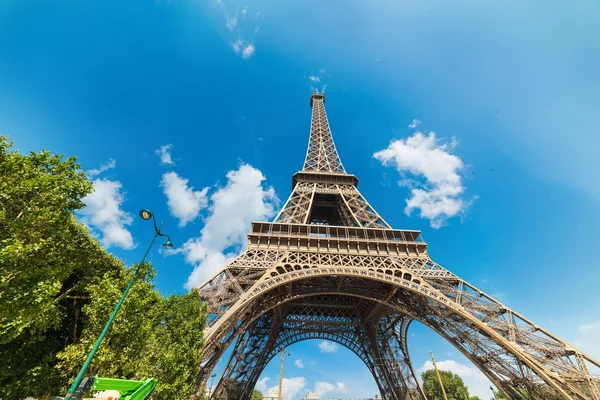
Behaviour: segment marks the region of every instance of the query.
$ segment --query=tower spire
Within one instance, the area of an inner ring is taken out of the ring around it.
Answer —
[[[324,106],[325,98],[324,94],[317,91],[311,95],[310,102],[312,110],[312,115],[310,136],[307,153],[303,169],[303,172],[312,172],[341,174],[346,174],[345,170],[335,147],[329,126]]]

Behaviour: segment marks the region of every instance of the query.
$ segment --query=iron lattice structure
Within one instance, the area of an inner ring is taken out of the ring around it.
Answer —
[[[200,367],[199,384],[203,387],[225,349],[233,344],[233,350],[212,397],[220,399],[247,399],[266,365],[282,347],[307,339],[326,339],[347,347],[360,358],[371,372],[384,400],[418,398],[422,392],[407,350],[407,331],[411,321],[419,321],[435,331],[451,343],[476,365],[505,395],[512,399],[600,399],[600,378],[590,373],[590,366],[600,367],[598,362],[432,261],[419,231],[392,229],[357,190],[357,177],[346,172],[334,145],[324,107],[325,97],[320,92],[311,95],[312,118],[309,143],[303,170],[294,175],[291,195],[273,222],[253,222],[249,236],[247,250],[198,288],[209,312],[204,360]]]

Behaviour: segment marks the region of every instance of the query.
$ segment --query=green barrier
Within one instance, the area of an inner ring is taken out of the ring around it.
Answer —
[[[71,398],[74,400],[80,400],[87,391],[97,391],[114,390],[120,392],[119,400],[145,400],[149,398],[158,381],[156,378],[144,378],[138,381],[134,380],[130,380],[98,377],[87,377],[82,380],[80,384],[74,392]]]

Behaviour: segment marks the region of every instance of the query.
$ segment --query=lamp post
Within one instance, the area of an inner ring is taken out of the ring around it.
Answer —
[[[112,313],[109,319],[91,351],[70,388],[65,398],[68,399],[78,398],[78,396],[73,396],[93,358],[118,312],[121,307],[133,284],[140,267],[142,266],[158,235],[159,236],[165,236],[168,240],[162,245],[168,248],[172,248],[173,246],[170,237],[159,230],[162,228],[163,223],[161,222],[160,226],[157,226],[154,215],[151,211],[144,209],[139,212],[140,217],[145,220],[153,219],[155,233],[141,261],[134,270],[133,275],[128,284],[124,292]],[[84,394],[81,392],[80,396]]]
[[[281,349],[281,359],[280,370],[279,383],[279,387],[278,400],[282,400],[283,397],[282,390],[283,377],[284,363],[285,352],[286,348],[282,346]],[[288,352],[288,356],[290,356],[289,350]]]

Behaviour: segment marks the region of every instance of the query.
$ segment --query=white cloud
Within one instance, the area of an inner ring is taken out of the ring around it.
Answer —
[[[452,360],[444,360],[436,362],[437,366],[440,371],[449,371],[461,377],[469,390],[470,396],[477,396],[481,398],[487,398],[490,396],[491,392],[489,388],[492,384],[480,370],[473,366],[464,365]],[[426,361],[423,366],[416,370],[418,377],[425,371],[434,368],[432,361]]]
[[[132,235],[126,227],[132,223],[132,218],[130,214],[122,210],[121,207],[124,200],[121,183],[117,181],[113,181],[106,179],[97,179],[92,182],[95,190],[81,200],[87,205],[78,213],[82,215],[82,222],[101,233],[100,241],[102,245],[108,248],[112,246],[120,247],[124,249],[130,249],[134,247]]]
[[[267,383],[270,378],[268,377],[264,377],[261,379],[259,379],[255,387],[255,389],[265,394],[265,393],[267,389]]]
[[[348,389],[347,389],[345,384],[341,382],[334,384],[327,382],[321,381],[317,381],[314,386],[313,393],[321,397],[325,396],[328,393],[336,392],[337,393],[348,393]]]
[[[331,353],[337,351],[338,347],[339,346],[335,343],[327,341],[321,341],[318,346],[321,352],[324,353]]]
[[[325,68],[321,68],[320,70],[319,68],[319,75],[315,74],[316,75],[310,75],[309,74],[308,79],[311,83],[309,87],[312,92],[318,92],[325,93],[326,87],[327,89],[327,84],[322,84],[320,87],[319,85],[323,80],[323,76],[321,76],[325,73],[326,69]]]
[[[296,367],[301,369],[304,368],[304,365],[301,359],[296,359],[298,360],[295,360],[294,364]]]
[[[244,48],[242,52],[242,57],[243,59],[247,59],[253,55],[255,51],[255,48],[253,44],[247,44]]]
[[[306,379],[303,377],[295,377],[290,379],[286,378],[283,378],[282,383],[282,396],[283,400],[292,400],[306,385]],[[269,387],[268,392],[277,395],[279,392],[279,386],[274,386],[270,388]]]
[[[386,149],[375,153],[374,157],[380,161],[384,166],[394,166],[404,179],[408,173],[413,176],[398,183],[411,188],[411,197],[406,200],[405,214],[410,215],[413,210],[418,209],[422,218],[428,218],[433,228],[439,228],[445,224],[448,219],[466,211],[470,205],[470,201],[465,201],[462,197],[464,190],[459,172],[464,169],[463,161],[457,156],[451,153],[458,142],[454,138],[449,144],[437,142],[435,133],[431,132],[427,135],[417,131],[413,136],[406,139],[393,140]]]
[[[240,51],[244,43],[243,40],[239,39],[238,39],[230,45],[232,46],[232,47],[235,53],[238,54]]]
[[[237,17],[235,16],[228,16],[226,19],[226,27],[231,31],[233,31],[237,26]]]
[[[230,45],[236,54],[240,54],[240,51],[243,59],[247,59],[251,57],[254,53],[255,52],[255,48],[253,44],[245,42],[245,41],[241,39],[238,39]]]
[[[417,119],[413,119],[413,121],[407,126],[412,129],[413,129],[417,127],[420,123],[421,121]]]
[[[244,60],[249,58],[254,54],[256,49],[254,44],[252,43],[260,29],[259,20],[252,33],[248,31],[244,27],[244,23],[240,24],[240,17],[244,22],[248,13],[248,6],[243,6],[240,10],[239,6],[234,13],[230,13],[224,3],[219,0],[217,3],[225,17],[225,25],[228,30],[232,32],[232,36],[238,38],[229,44],[235,53],[241,56]],[[257,11],[256,16],[257,19],[262,20],[263,14]]]
[[[184,252],[187,252],[186,260],[195,266],[186,283],[184,288],[191,289],[196,287],[215,273],[225,266],[234,259],[240,251],[235,251],[225,254],[221,252],[206,252],[199,240],[192,243],[188,242],[184,244]],[[193,254],[202,255],[202,258],[197,261],[191,262]]]
[[[205,220],[205,224],[198,237],[188,240],[179,251],[185,254],[187,262],[196,265],[185,286],[189,289],[195,287],[221,268],[246,246],[246,237],[252,221],[269,218],[274,215],[279,202],[272,187],[263,187],[264,176],[261,171],[243,163],[237,170],[227,172],[227,185],[219,189],[210,196],[209,214]]]
[[[319,394],[317,395],[322,396],[326,394],[335,390],[335,385],[332,384],[327,382],[325,382],[319,381],[315,383],[314,388],[314,393]]]
[[[112,169],[116,167],[116,162],[114,159],[110,159],[106,164],[102,164],[99,169],[93,169],[86,171],[87,175],[91,178],[95,177],[100,174],[108,170]]]
[[[579,349],[592,357],[596,359],[600,359],[600,340],[597,339],[600,337],[600,321],[596,321],[589,324],[580,325],[578,328],[578,338],[572,343]]]
[[[166,144],[168,145],[160,146],[160,148],[155,151],[155,154],[159,156],[161,164],[169,165],[173,165],[175,164],[172,159],[171,155],[171,151],[174,145],[170,144]]]
[[[205,188],[200,191],[196,191],[191,187],[188,186],[188,179],[181,178],[177,173],[173,172],[163,173],[161,184],[164,193],[167,197],[169,210],[173,216],[179,219],[179,226],[184,226],[198,217],[201,210],[207,206],[208,202],[207,193],[209,188]]]
[[[348,390],[345,384],[346,383],[338,382],[337,381],[335,391],[341,393],[348,393]]]

